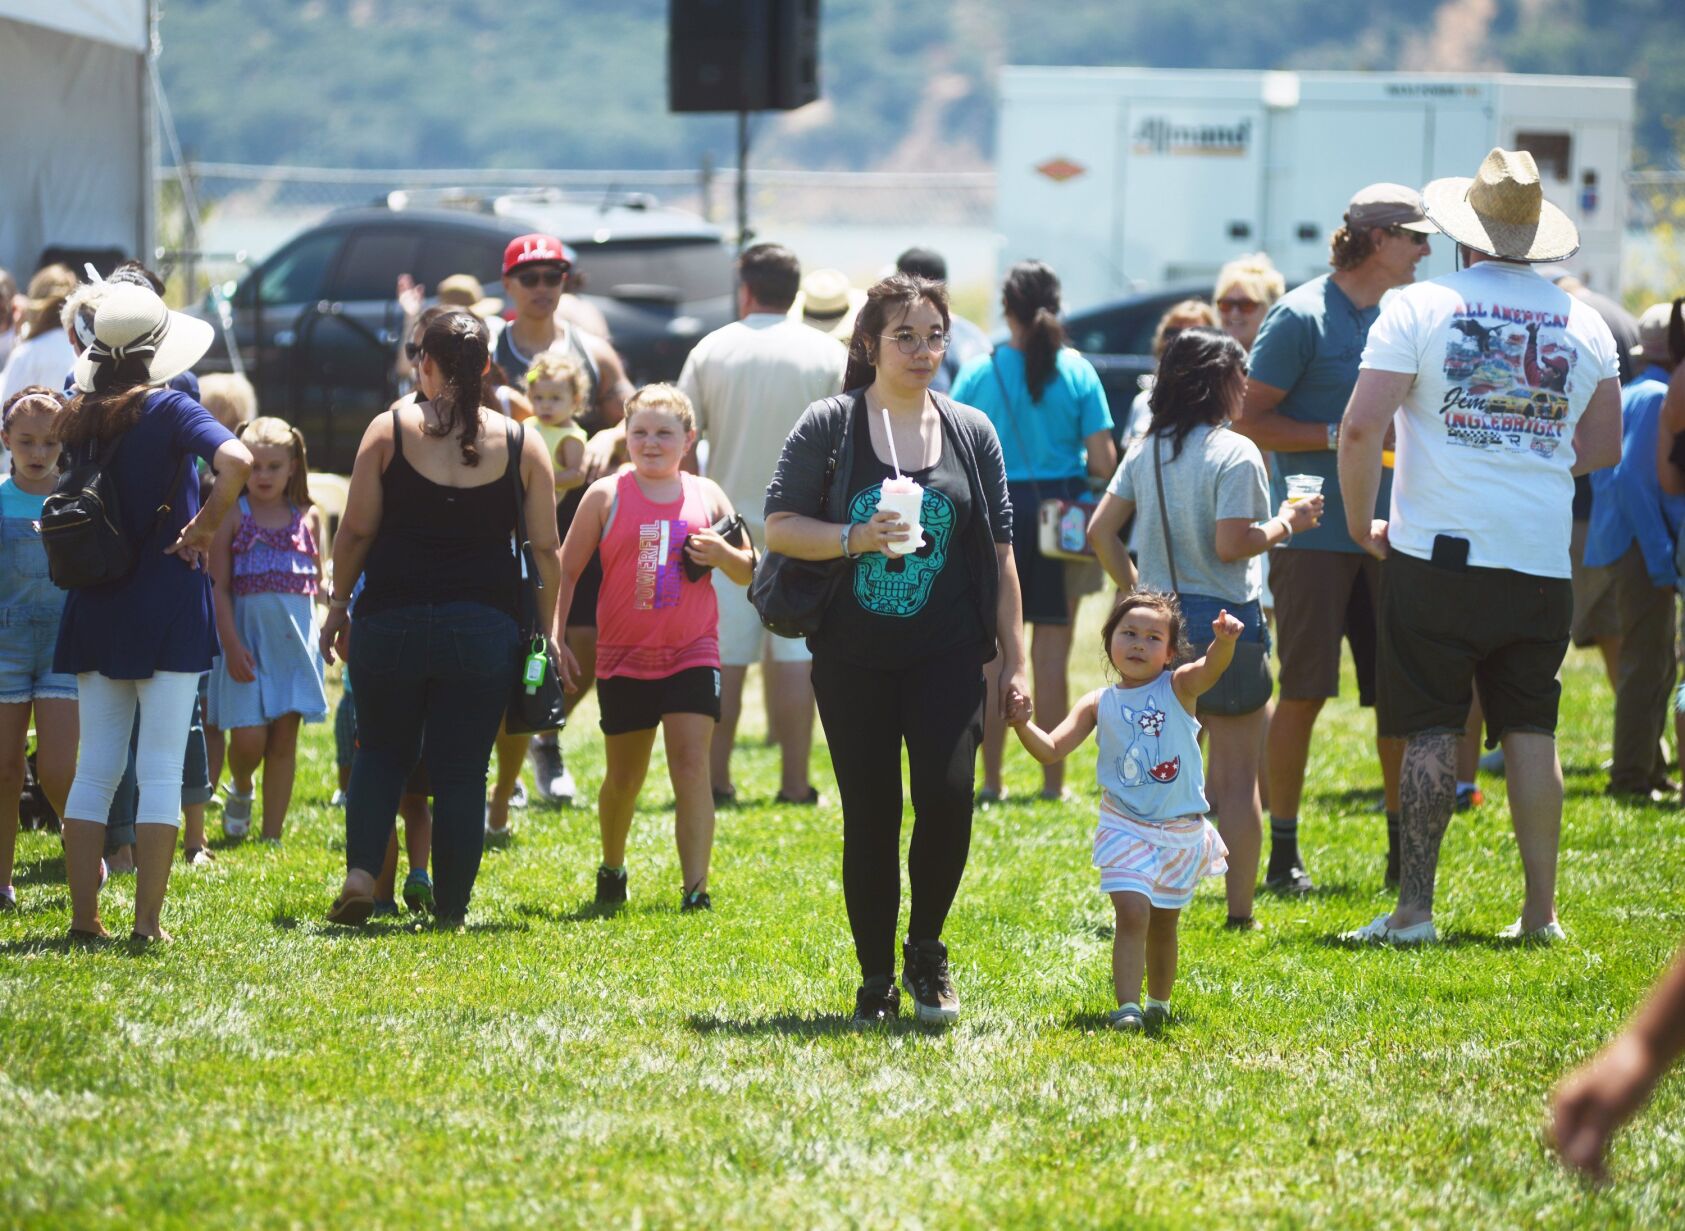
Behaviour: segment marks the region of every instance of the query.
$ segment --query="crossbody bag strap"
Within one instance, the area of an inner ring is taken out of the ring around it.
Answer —
[[[506,419],[506,446],[508,450],[508,470],[514,502],[516,574],[516,607],[523,637],[533,637],[537,622],[537,600],[525,511],[525,495],[520,466],[524,445],[524,426]]]
[[[1164,540],[1173,591],[1180,593],[1168,516],[1162,471],[1161,446],[1163,438],[1155,432],[1153,436],[1153,449],[1157,496],[1161,519],[1161,529]]]
[[[991,353],[989,361],[1003,400],[1003,412],[1016,445],[1025,463],[1029,463],[1029,455],[1018,430],[1012,400],[1009,394],[995,354]],[[1032,478],[1028,480],[1038,511],[1042,500],[1038,482]]]

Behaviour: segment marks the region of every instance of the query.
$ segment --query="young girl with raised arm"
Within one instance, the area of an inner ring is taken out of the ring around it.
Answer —
[[[1231,663],[1242,622],[1221,610],[1212,624],[1213,641],[1203,657],[1178,664],[1186,652],[1182,613],[1173,595],[1139,591],[1120,599],[1103,628],[1103,644],[1119,682],[1087,694],[1050,734],[1030,722],[1028,701],[1021,699],[1009,718],[1025,748],[1043,765],[1065,758],[1098,728],[1097,773],[1103,796],[1092,856],[1116,913],[1112,968],[1118,1008],[1108,1018],[1111,1027],[1130,1032],[1167,1023],[1176,968],[1178,919],[1200,878],[1225,873],[1227,849],[1209,821],[1195,700],[1214,685]],[[1140,1000],[1143,969],[1148,983],[1145,1013]]]
[[[264,766],[263,839],[279,843],[294,781],[300,721],[322,721],[328,709],[312,611],[321,572],[319,515],[310,501],[305,443],[298,429],[275,417],[261,417],[246,424],[239,435],[255,458],[247,490],[239,502],[240,517],[224,521],[211,545],[211,566],[221,653],[210,680],[208,719],[228,734],[229,787],[223,809],[225,834],[241,839],[249,830],[254,799],[254,774],[260,763]]]
[[[0,654],[0,911],[16,907],[12,878],[21,792],[25,780],[26,742],[32,714],[37,735],[37,767],[40,783],[57,815],[62,817],[76,764],[79,731],[76,677],[54,672],[52,666],[64,593],[51,582],[40,536],[41,507],[57,480],[60,451],[57,426],[65,402],[54,389],[30,384],[8,398],[0,412],[0,440],[11,455],[10,473],[0,480]]]
[[[683,876],[682,911],[712,909],[707,883],[715,817],[709,770],[710,741],[721,710],[717,604],[709,571],[716,566],[738,585],[747,585],[754,567],[751,547],[732,545],[711,527],[735,511],[717,483],[680,470],[681,461],[696,440],[694,411],[687,397],[674,386],[659,384],[640,389],[626,404],[626,439],[631,468],[596,481],[585,493],[564,544],[557,610],[565,619],[576,582],[595,551],[600,553],[604,576],[598,600],[597,686],[607,765],[597,807],[604,851],[595,893],[598,905],[612,907],[627,901],[626,840],[637,799],[644,781],[657,727],[661,725],[676,802],[675,829]],[[562,673],[569,691],[577,687],[581,670],[557,633]]]

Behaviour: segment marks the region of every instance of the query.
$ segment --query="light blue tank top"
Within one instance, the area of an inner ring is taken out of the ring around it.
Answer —
[[[1208,812],[1202,760],[1197,738],[1201,726],[1174,695],[1171,671],[1165,671],[1155,681],[1140,687],[1109,686],[1101,692],[1097,712],[1098,748],[1097,776],[1099,784],[1113,806],[1138,820],[1161,822]]]

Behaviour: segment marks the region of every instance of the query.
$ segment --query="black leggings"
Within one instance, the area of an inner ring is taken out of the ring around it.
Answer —
[[[820,652],[812,663],[813,688],[839,786],[844,818],[843,883],[850,924],[863,976],[892,975],[895,968],[894,942],[900,903],[899,849],[903,802],[900,759],[903,739],[907,749],[914,824],[908,859],[911,905],[907,935],[910,940],[939,939],[965,868],[970,843],[976,754],[982,735],[983,681],[981,655],[969,650],[896,671],[876,670]]]

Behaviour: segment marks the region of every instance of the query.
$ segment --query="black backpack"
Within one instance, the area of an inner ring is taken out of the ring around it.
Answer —
[[[72,465],[59,478],[53,490],[45,499],[40,523],[42,544],[47,558],[50,579],[60,589],[71,590],[116,582],[126,578],[135,566],[139,549],[123,531],[116,481],[109,468],[122,437],[121,433],[105,444],[93,459]],[[145,541],[150,541],[170,512],[188,461],[184,456],[164,492]]]

